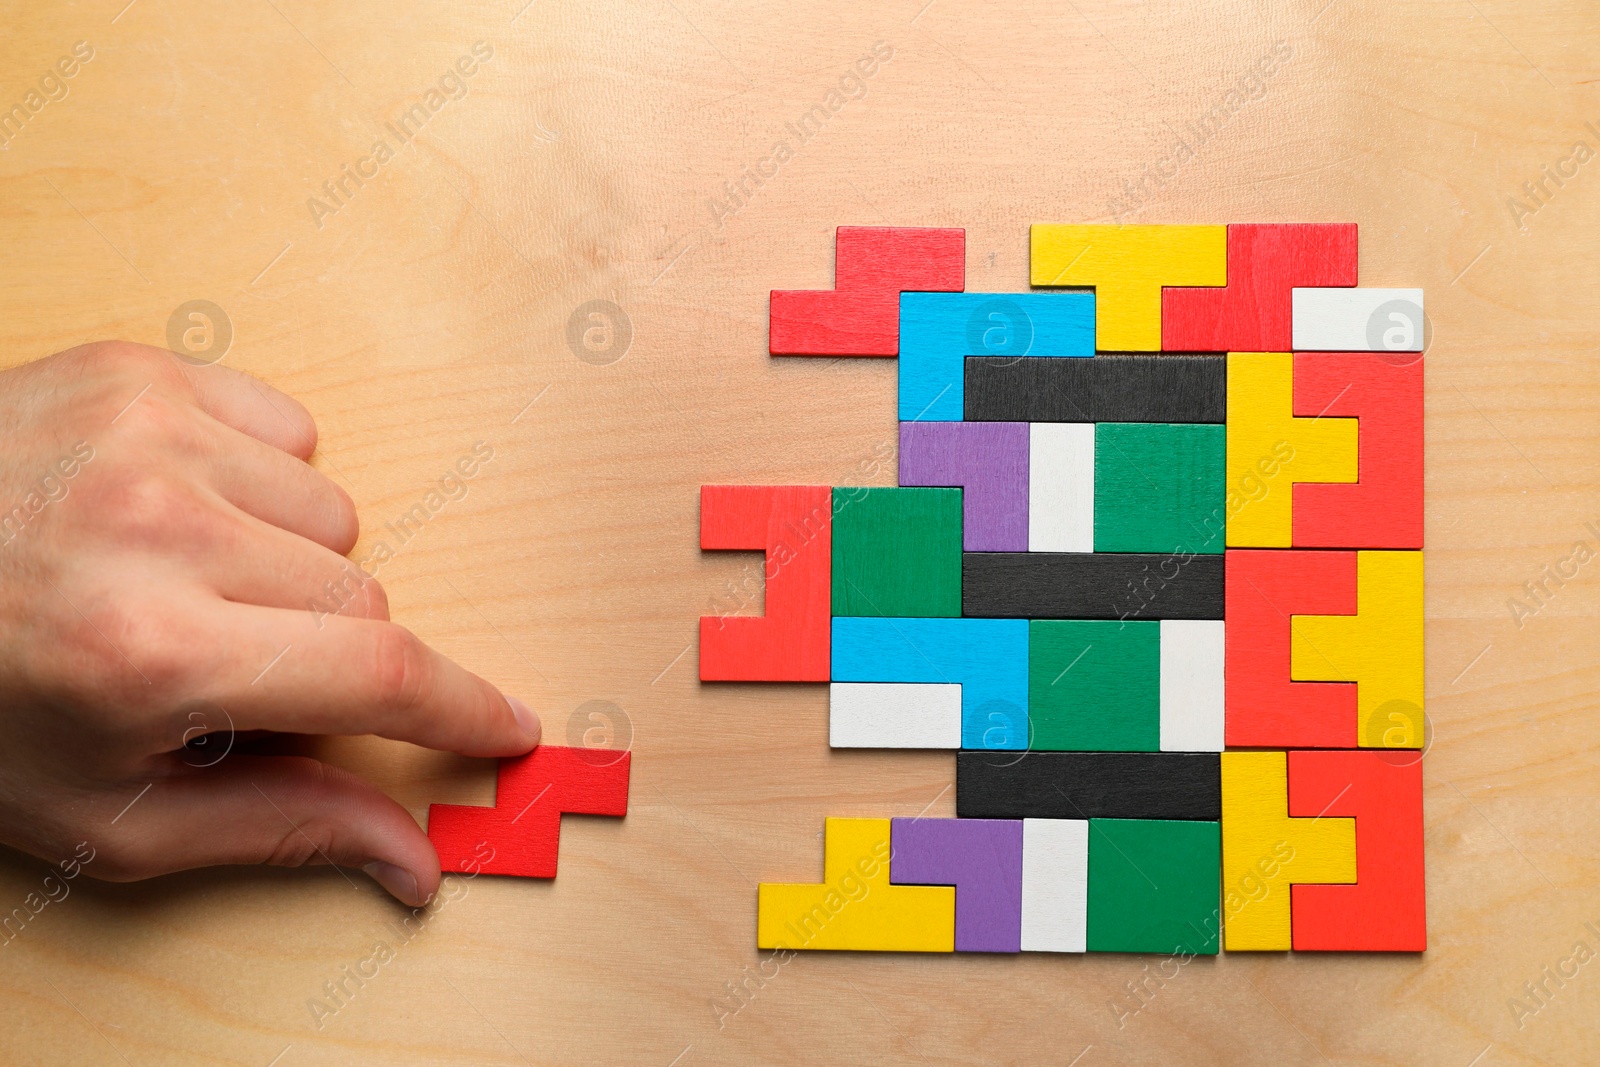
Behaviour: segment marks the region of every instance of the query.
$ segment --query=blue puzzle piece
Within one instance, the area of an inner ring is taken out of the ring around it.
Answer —
[[[835,617],[832,621],[832,680],[845,682],[959,683],[962,687],[962,748],[1022,750],[1028,748],[1028,621],[1019,619]]]
[[[1095,295],[1090,292],[973,293],[963,292],[904,292],[900,304],[899,385],[899,419],[903,422],[964,420],[964,372],[966,356],[1047,356],[1092,357],[1095,353]]]

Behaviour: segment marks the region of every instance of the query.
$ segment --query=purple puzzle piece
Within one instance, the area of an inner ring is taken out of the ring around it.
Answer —
[[[954,885],[956,889],[954,948],[964,952],[1020,952],[1023,823],[1014,820],[897,818],[891,824],[891,884]]]
[[[899,486],[963,487],[963,546],[966,551],[1028,551],[1028,520],[1030,431],[1027,423],[979,422],[901,422],[900,429]]]

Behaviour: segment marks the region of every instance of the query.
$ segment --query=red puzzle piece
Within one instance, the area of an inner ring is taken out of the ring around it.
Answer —
[[[627,807],[631,752],[540,745],[527,755],[500,761],[494,807],[445,804],[430,804],[427,832],[445,872],[475,868],[480,873],[546,878],[556,877],[562,813],[625,816]],[[485,842],[492,851],[485,861],[480,846]]]
[[[1288,813],[1291,817],[1354,816],[1358,882],[1346,885],[1297,884],[1291,887],[1292,938],[1294,950],[1377,951],[1425,951],[1426,946],[1422,769],[1418,752],[1365,750],[1288,753]]]
[[[705,681],[828,681],[830,677],[831,551],[832,488],[826,486],[703,486],[701,492],[701,548],[708,550],[760,549],[765,551],[765,616],[703,616],[700,630],[700,678]]]
[[[1356,286],[1358,273],[1358,225],[1351,224],[1238,224],[1227,227],[1227,285],[1223,287],[1170,287],[1162,292],[1162,348],[1167,351],[1204,352],[1252,351],[1285,352],[1292,348],[1291,307],[1292,288]]]
[[[1266,747],[1355,748],[1358,743],[1357,686],[1346,682],[1299,682],[1291,680],[1291,615],[1353,615],[1357,613],[1357,554],[1353,552],[1229,549],[1225,559],[1225,742],[1228,747]]]
[[[1294,355],[1293,412],[1296,416],[1354,416],[1358,418],[1358,483],[1298,483],[1293,486],[1293,542],[1294,547],[1416,549],[1423,548],[1423,364],[1420,355],[1401,363],[1391,354],[1367,353]]]
[[[772,355],[893,356],[898,355],[899,295],[902,291],[960,291],[964,290],[965,230],[958,228],[871,227],[839,226],[836,232],[835,286],[833,290],[772,290],[770,303],[769,348]]]

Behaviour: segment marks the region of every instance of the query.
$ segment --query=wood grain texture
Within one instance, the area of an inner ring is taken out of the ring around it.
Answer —
[[[1029,752],[1023,757],[1003,753],[964,751],[957,755],[956,807],[960,817],[1005,819],[1026,818],[1067,819],[1101,818],[1218,820],[1222,811],[1217,753],[1117,752]]]
[[[966,553],[963,557],[962,598],[963,614],[974,617],[1094,619],[1223,619],[1223,556],[1156,553],[1029,553]]]
[[[352,495],[365,531],[358,560],[481,438],[495,458],[378,572],[398,621],[539,710],[552,743],[603,731],[588,702],[607,702],[619,745],[631,720],[634,781],[627,819],[566,817],[558,880],[472,879],[403,943],[391,924],[410,918],[351,872],[228,868],[118,886],[79,877],[0,952],[0,1020],[8,1062],[92,1067],[145,1065],[275,1067],[574,1064],[1061,1064],[1171,1067],[1499,1067],[1600,1063],[1600,986],[1591,963],[1520,1027],[1506,1002],[1587,940],[1600,862],[1600,570],[1570,560],[1600,518],[1600,274],[1600,162],[1533,201],[1524,190],[1600,123],[1589,0],[1244,4],[1009,3],[888,4],[546,4],[200,4],[87,0],[75,5],[7,5],[5,107],[83,39],[96,54],[0,153],[0,360],[14,365],[101,336],[163,344],[174,307],[204,297],[231,316],[235,341],[223,361],[297,395],[319,421],[319,467]],[[698,551],[699,485],[895,483],[895,361],[769,358],[768,291],[830,287],[837,224],[966,226],[969,289],[1026,290],[1029,222],[1104,220],[1121,208],[1129,222],[1359,221],[1363,285],[1425,287],[1434,331],[1426,382],[1427,680],[1433,741],[1423,766],[1430,950],[1421,956],[1237,955],[1194,961],[1142,1003],[1129,994],[1165,957],[898,958],[810,953],[782,964],[754,948],[756,881],[817,879],[825,815],[952,815],[952,759],[944,753],[830,752],[825,685],[699,684],[693,646],[698,615],[762,612],[758,555]],[[369,738],[318,743],[316,754],[372,779],[421,820],[429,803],[490,803],[495,765]],[[318,228],[305,203],[481,39],[495,55],[392,161]],[[381,939],[398,954],[320,1029],[305,1004]],[[593,350],[568,346],[574,309],[609,299],[632,321]],[[0,862],[0,910],[16,908],[54,866],[8,854]],[[726,189],[760,164],[767,175],[735,211]],[[828,118],[805,142],[786,130],[815,104]],[[775,175],[766,153],[780,137],[794,154]],[[1255,63],[1289,53],[1263,85]],[[1173,130],[1194,154],[1173,168]],[[880,39],[893,60],[862,63]]]
[[[965,362],[965,418],[970,421],[1222,423],[1226,416],[1226,360],[1224,356],[1102,355],[1090,359],[1068,360],[1031,357],[1022,358],[970,357]]]

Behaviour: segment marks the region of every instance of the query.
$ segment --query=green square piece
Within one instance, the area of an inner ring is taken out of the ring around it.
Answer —
[[[1034,621],[1029,622],[1029,690],[1030,748],[1037,750],[1108,751],[1157,751],[1160,747],[1160,623],[1156,621]]]
[[[1087,946],[1088,951],[1217,954],[1220,924],[1220,823],[1200,821],[1090,819],[1089,824],[1087,916]]]
[[[833,616],[961,617],[962,519],[962,490],[946,488],[890,488],[834,487],[833,492],[832,565],[832,612]]]
[[[1226,427],[1222,425],[1098,423],[1095,430],[1094,465],[1094,551],[1099,552],[1161,552],[1220,553],[1224,552]]]

